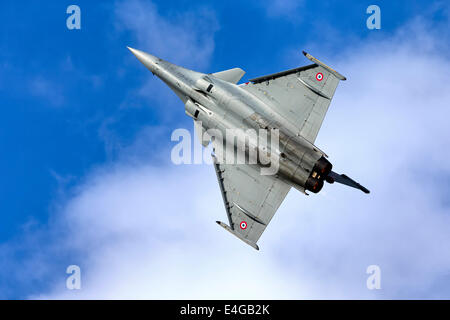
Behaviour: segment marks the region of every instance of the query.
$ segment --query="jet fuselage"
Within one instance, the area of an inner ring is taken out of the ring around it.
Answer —
[[[235,147],[240,144],[245,146],[245,156],[248,161],[253,154],[264,155],[269,161],[261,163],[261,157],[257,157],[258,166],[269,167],[275,163],[277,168],[275,174],[281,179],[302,191],[309,190],[316,193],[320,191],[327,176],[331,172],[332,166],[321,151],[301,136],[295,134],[295,127],[280,115],[273,106],[264,102],[238,85],[223,80],[212,75],[193,71],[173,64],[141,51],[129,48],[138,59],[155,75],[165,82],[177,95],[185,105],[186,114],[200,122],[202,127],[207,132],[215,129],[221,133],[223,146],[229,143]],[[271,143],[262,144],[252,135],[233,136],[233,142],[227,141],[227,132],[238,129],[247,132],[250,128],[256,132],[264,131],[268,134],[267,140],[278,139],[276,147]],[[245,140],[235,142],[236,138]]]

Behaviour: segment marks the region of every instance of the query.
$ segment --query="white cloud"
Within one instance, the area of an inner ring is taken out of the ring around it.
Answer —
[[[63,213],[69,227],[67,231],[72,236],[64,242],[70,248],[88,253],[86,260],[77,262],[82,266],[83,278],[83,290],[75,297],[102,298],[218,298],[245,297],[257,293],[261,297],[269,298],[274,291],[287,293],[291,286],[282,274],[273,275],[273,262],[269,256],[263,255],[237,241],[217,226],[213,221],[224,216],[221,197],[216,185],[214,170],[208,167],[175,167],[162,169],[149,166],[134,168],[120,166],[91,176],[85,185],[81,186],[80,191],[68,204]],[[54,297],[69,298],[74,297],[72,291],[59,290],[43,297]],[[229,272],[233,269],[240,269],[237,273]],[[235,291],[238,286],[243,290]]]

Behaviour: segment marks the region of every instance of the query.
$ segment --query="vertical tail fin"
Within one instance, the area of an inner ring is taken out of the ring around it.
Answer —
[[[331,171],[328,175],[326,179],[327,182],[332,183],[337,182],[360,190],[367,194],[371,193],[368,189],[361,185],[357,182],[348,177],[347,175],[343,174],[339,174],[335,172]]]

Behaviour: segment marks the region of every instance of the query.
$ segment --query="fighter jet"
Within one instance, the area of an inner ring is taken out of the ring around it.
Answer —
[[[217,220],[217,223],[238,238],[258,250],[257,242],[291,188],[294,187],[306,195],[310,192],[318,193],[325,183],[341,183],[369,194],[369,190],[347,176],[334,172],[326,154],[318,147],[314,143],[339,81],[346,80],[344,76],[307,53],[303,53],[313,64],[251,79],[248,83],[237,84],[245,73],[242,69],[236,68],[209,74],[193,71],[176,65],[142,51],[127,47],[131,52],[155,75],[165,82],[184,103],[186,113],[200,127],[199,134],[214,130],[222,133],[222,145],[227,138],[226,130],[241,129],[267,130],[272,140],[278,139],[278,144],[250,144],[241,149],[249,160],[251,154],[264,155],[267,161],[262,161],[262,157],[257,156],[254,162],[235,163],[218,158],[214,150],[212,157],[229,224]],[[277,170],[272,174],[262,174],[261,169],[270,167],[275,162]],[[238,142],[234,139],[226,142],[236,147]],[[203,145],[207,146],[209,142],[200,137]],[[216,141],[215,148],[221,144]],[[215,142],[213,135],[210,142]]]

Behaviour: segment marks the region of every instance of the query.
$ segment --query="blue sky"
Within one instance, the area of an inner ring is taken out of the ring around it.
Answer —
[[[59,297],[110,297],[93,285],[82,293],[64,292],[65,266],[78,263],[92,279],[100,267],[99,256],[107,256],[111,269],[132,270],[118,265],[106,252],[113,249],[100,244],[127,235],[118,223],[104,239],[92,238],[91,250],[83,243],[93,235],[83,233],[93,225],[99,234],[111,217],[96,221],[72,218],[96,215],[77,208],[96,192],[103,192],[105,181],[141,176],[158,179],[182,177],[181,186],[203,188],[196,180],[209,179],[208,185],[216,192],[212,167],[179,168],[170,163],[171,132],[176,128],[192,126],[177,98],[130,54],[126,46],[142,49],[172,62],[203,72],[213,72],[239,66],[247,72],[243,80],[309,63],[300,55],[303,49],[334,67],[349,78],[341,96],[336,96],[318,141],[320,147],[338,158],[345,149],[348,157],[342,156],[340,169],[352,168],[358,178],[366,176],[366,168],[349,156],[354,152],[360,162],[371,154],[370,164],[382,177],[385,161],[376,151],[401,152],[407,162],[404,171],[394,173],[404,178],[401,187],[409,188],[408,181],[422,181],[414,192],[433,194],[419,205],[419,198],[409,198],[410,204],[392,204],[403,218],[416,199],[421,212],[436,211],[436,225],[448,226],[448,168],[443,174],[431,165],[439,162],[440,148],[446,148],[449,133],[436,124],[423,136],[401,121],[392,123],[411,135],[400,134],[393,128],[385,128],[389,120],[379,126],[358,135],[332,132],[339,122],[351,124],[357,120],[370,123],[381,114],[390,114],[396,105],[400,111],[416,110],[418,115],[409,122],[418,124],[424,104],[414,109],[404,97],[416,94],[416,100],[445,113],[440,122],[449,114],[441,105],[447,101],[444,97],[433,104],[435,98],[420,96],[422,87],[406,85],[395,92],[377,81],[400,65],[412,69],[411,77],[426,74],[428,65],[439,70],[450,61],[448,41],[449,9],[445,2],[413,1],[344,2],[340,1],[194,1],[135,1],[50,1],[4,2],[0,7],[2,26],[0,49],[0,92],[3,107],[0,119],[1,176],[0,189],[2,220],[0,227],[0,298]],[[362,292],[350,285],[348,296],[339,294],[346,288],[326,287],[320,280],[331,285],[339,281],[329,278],[334,268],[325,268],[312,277],[318,281],[302,285],[301,276],[298,281],[299,288],[308,288],[298,295],[292,290],[285,297],[358,297],[369,298],[392,297],[449,297],[448,287],[438,283],[450,284],[450,262],[440,257],[435,260],[436,269],[413,268],[423,280],[416,286],[400,281],[396,273],[392,277],[393,289],[381,295]],[[142,243],[150,244],[160,267],[153,271],[155,275],[167,264],[178,262],[173,256],[162,259],[161,250],[177,250],[181,245],[164,234],[163,245],[158,237],[141,239],[135,243],[126,242],[132,248],[141,248]],[[277,250],[268,243],[280,231],[271,227],[264,262],[271,265],[278,261],[286,264],[273,268],[287,272],[292,253]],[[148,185],[134,181],[129,184],[162,193],[159,197],[187,202],[193,201],[176,191],[177,183]],[[373,3],[381,7],[381,30],[367,30],[365,9]],[[81,9],[81,30],[67,30],[66,25],[66,7],[76,3]],[[222,203],[209,200],[209,207],[203,208],[201,194],[194,193],[195,204],[206,210],[212,206],[217,216],[223,213]],[[329,247],[317,244],[318,253],[304,251],[298,256],[319,261]],[[189,220],[189,209],[200,210],[192,204],[186,204],[186,216],[162,207],[163,214]],[[385,96],[387,104],[373,110],[367,108],[373,96]],[[364,199],[346,193],[349,200],[334,204],[344,212],[354,196],[364,208]],[[201,246],[202,238],[193,240],[184,234],[172,236],[194,246]],[[353,102],[351,93],[357,88],[363,92],[368,88],[377,88]],[[200,286],[195,292],[195,297],[219,296]],[[285,279],[271,279],[269,288],[283,288]],[[440,74],[438,95],[444,94],[448,85]],[[372,201],[385,202],[391,199],[381,191]],[[377,180],[367,178],[382,190],[389,179]],[[107,202],[115,193],[108,190],[97,197]],[[206,233],[212,237],[221,232],[213,225]],[[135,297],[132,292],[150,292],[139,288],[127,288],[132,291],[124,297]],[[397,146],[387,133],[393,130],[398,143],[411,142]],[[238,296],[255,298],[256,288]],[[341,238],[342,247],[330,255],[341,253],[349,239]],[[179,281],[193,284],[186,274],[179,274]],[[130,211],[126,216],[133,221],[142,215]],[[368,222],[356,220],[353,227],[361,229]],[[277,246],[296,246],[296,242],[276,242]],[[226,243],[235,239],[224,238],[219,248],[226,250]],[[441,208],[429,207],[436,196]],[[357,73],[370,68],[373,77]],[[407,225],[413,231],[417,226],[412,218]],[[353,149],[348,149],[349,138],[355,138]],[[226,292],[234,298],[236,289],[231,287]],[[448,238],[443,234],[440,243],[449,245]],[[382,149],[387,138],[393,146]],[[289,208],[295,204],[291,190]],[[379,221],[380,225],[394,225],[390,221]],[[133,234],[134,225],[123,228]],[[253,264],[261,261],[251,253]],[[347,103],[357,103],[359,108],[353,109]],[[79,224],[79,229],[73,230],[71,224]],[[367,141],[375,146],[367,150]],[[172,297],[168,290],[162,297]],[[351,277],[344,272],[338,277]],[[218,218],[209,212],[212,221]],[[379,258],[391,261],[380,253]],[[380,69],[367,67],[372,63]],[[435,141],[430,147],[424,142]],[[303,206],[304,198],[296,201]],[[181,220],[189,227],[192,222]]]

